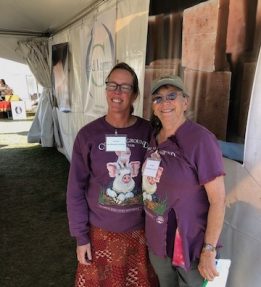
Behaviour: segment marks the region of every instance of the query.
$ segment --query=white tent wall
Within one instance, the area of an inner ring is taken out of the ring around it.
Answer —
[[[134,1],[129,0],[127,1],[120,1],[118,4],[118,12],[116,26],[116,55],[117,61],[125,61],[133,67],[137,74],[139,80],[140,94],[134,105],[135,109],[134,113],[137,115],[142,116],[143,110],[143,97],[144,85],[145,67],[146,47],[147,37],[149,4],[149,0],[143,1],[138,0]]]
[[[147,26],[148,20],[149,0],[142,1],[138,0],[111,0],[105,2],[79,21],[49,39],[49,48],[51,52],[51,46],[59,43],[68,42],[70,54],[69,59],[69,81],[71,104],[71,112],[65,113],[56,108],[57,117],[59,125],[59,132],[63,145],[62,147],[58,148],[69,160],[71,156],[74,139],[78,131],[82,126],[106,112],[106,101],[104,96],[103,103],[103,108],[98,109],[95,105],[90,102],[89,91],[91,82],[87,81],[86,72],[86,53],[90,35],[94,26],[101,18],[105,21],[106,13],[111,13],[112,18],[115,12],[115,19],[110,19],[112,21],[115,37],[115,62],[125,61],[135,69],[139,79],[141,96],[136,100],[134,114],[142,116],[144,72],[145,65]],[[104,93],[105,86],[103,85],[100,90],[96,89],[97,93]]]
[[[83,41],[86,30],[90,31],[95,20],[96,13],[94,11],[88,15],[88,17],[84,18],[81,22],[77,23],[51,38],[49,40],[49,50],[51,51],[51,46],[59,43],[68,42],[69,46],[69,82],[71,106],[71,112],[67,113],[61,112],[57,107],[55,110],[58,121],[58,125],[57,127],[62,140],[62,145],[57,149],[65,154],[68,159],[70,159],[73,143],[78,130],[85,124],[90,121],[84,110],[86,99],[84,91],[86,86],[85,81],[84,65],[85,63],[83,55]],[[50,67],[51,65],[51,53],[50,54]]]
[[[248,119],[245,145],[244,164],[242,165],[234,161],[227,159],[224,160],[226,172],[225,182],[227,195],[226,198],[226,213],[224,227],[222,233],[222,241],[224,245],[221,252],[223,257],[232,259],[232,263],[227,285],[227,287],[243,287],[247,286],[256,287],[260,287],[261,277],[260,269],[261,261],[261,167],[261,130],[260,126],[261,120],[261,51],[259,51],[259,55],[252,92]]]
[[[18,42],[17,52],[25,59],[38,82],[42,85],[43,89],[42,95],[39,101],[37,112],[32,125],[28,134],[28,142],[41,142],[42,147],[53,147],[53,136],[54,132],[53,127],[53,119],[49,116],[52,112],[52,107],[53,105],[51,91],[51,82],[50,71],[48,62],[48,58],[49,52],[47,39],[43,38],[38,38],[36,39],[30,39],[23,41]]]
[[[260,114],[261,108],[261,52],[259,52],[259,57],[257,65],[256,71],[251,98],[250,105],[250,111],[248,115],[248,124],[246,132],[245,150],[244,159],[244,165],[250,174],[260,187],[261,185],[261,150],[260,152],[261,144],[261,130],[260,126],[261,120],[261,112]]]

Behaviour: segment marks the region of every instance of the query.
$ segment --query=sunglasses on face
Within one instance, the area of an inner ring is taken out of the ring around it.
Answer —
[[[173,92],[165,96],[155,95],[152,99],[152,103],[155,104],[160,104],[166,101],[173,101],[177,98],[178,94],[177,92]]]
[[[119,89],[120,92],[125,93],[129,93],[131,92],[133,88],[132,85],[126,84],[118,84],[114,82],[105,82],[106,86],[106,90],[109,91],[115,91]]]

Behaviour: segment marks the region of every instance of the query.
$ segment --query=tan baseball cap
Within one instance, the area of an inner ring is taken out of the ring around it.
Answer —
[[[154,94],[156,90],[165,85],[171,85],[176,87],[181,90],[186,94],[185,88],[184,84],[182,80],[179,76],[173,75],[169,75],[167,76],[163,76],[157,79],[155,79],[152,83],[152,88],[151,93]]]

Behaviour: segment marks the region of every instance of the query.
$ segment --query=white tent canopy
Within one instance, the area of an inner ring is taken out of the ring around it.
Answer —
[[[25,63],[24,59],[16,53],[17,41],[18,41],[32,37],[37,37],[50,36],[72,23],[86,14],[102,1],[100,0],[76,0],[72,1],[68,0],[47,0],[43,1],[37,0],[33,1],[29,0],[0,0],[0,57],[20,62]]]

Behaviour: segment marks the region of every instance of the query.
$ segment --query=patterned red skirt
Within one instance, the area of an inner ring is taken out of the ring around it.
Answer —
[[[83,265],[79,263],[77,269],[75,286],[78,287],[134,287],[157,287],[159,286],[157,278],[153,269],[149,262],[147,248],[145,242],[144,230],[140,230],[124,233],[120,233],[108,232],[96,227],[91,227],[90,232],[90,239],[92,250],[92,254],[93,260],[91,265]]]

